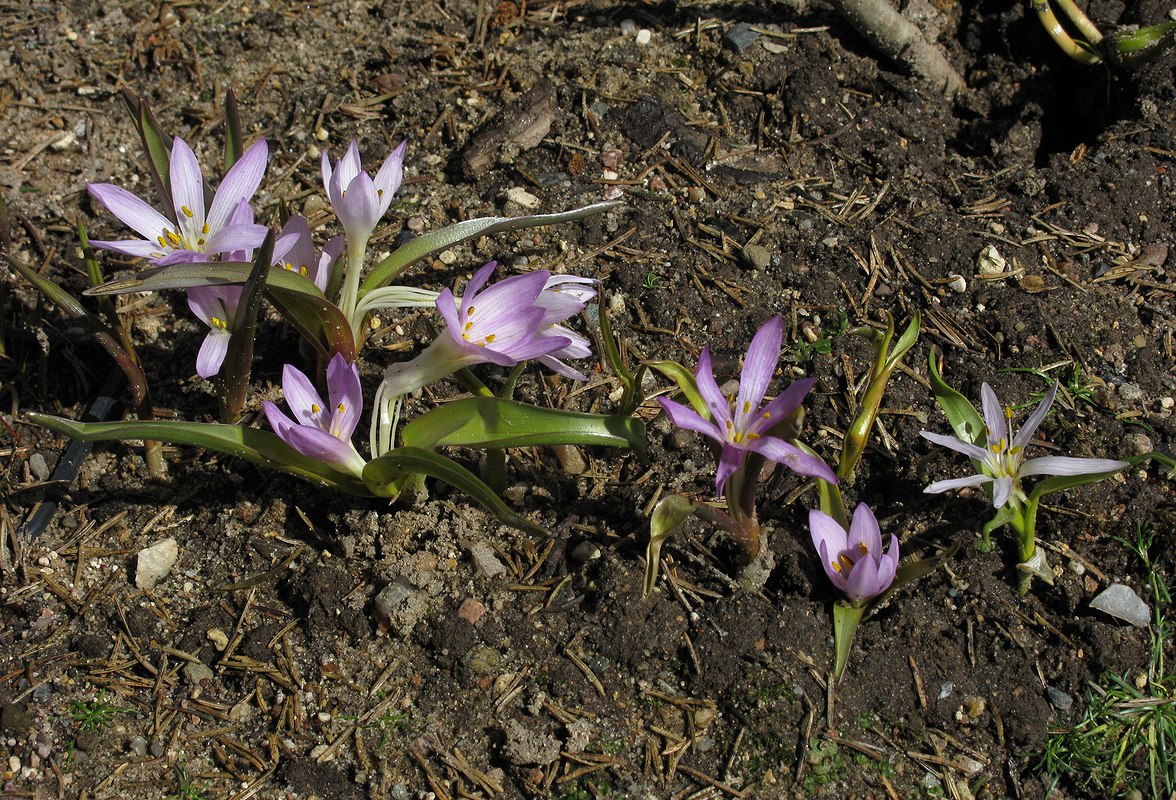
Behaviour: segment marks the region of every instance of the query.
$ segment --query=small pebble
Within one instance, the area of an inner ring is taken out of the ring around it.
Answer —
[[[1080,576],[1085,574],[1086,570],[1085,566],[1080,562],[1076,560],[1070,560],[1068,563],[1070,570],[1076,575]]]
[[[455,264],[458,259],[457,254],[451,250],[445,250],[438,254],[438,259],[447,266]]]
[[[624,35],[629,36],[635,35],[637,28],[637,23],[631,19],[627,18],[621,21],[620,26],[621,33]]]
[[[983,277],[992,277],[1003,274],[1007,265],[1007,261],[993,245],[987,245],[980,252],[977,258],[977,266],[979,275]]]
[[[223,630],[218,629],[212,629],[207,632],[207,638],[211,641],[218,652],[223,652],[227,647],[229,642],[229,638]]]
[[[457,617],[470,623],[470,625],[476,625],[487,612],[487,607],[481,602],[474,598],[466,598],[462,603],[457,612]]]
[[[43,454],[36,452],[31,455],[28,462],[30,470],[34,477],[39,481],[44,481],[48,480],[51,474],[45,458]]]
[[[580,449],[572,445],[556,445],[552,448],[557,458],[564,473],[568,475],[580,475],[587,471],[587,464]]]
[[[214,675],[213,671],[205,664],[198,662],[188,662],[184,667],[182,671],[185,678],[192,686],[199,686],[213,679]]]
[[[691,186],[686,189],[688,201],[695,203],[702,202],[705,198],[705,192],[701,187],[695,186]]]
[[[573,558],[583,563],[597,559],[601,557],[601,551],[599,547],[589,540],[585,540],[576,545],[571,552]]]
[[[753,27],[746,23],[738,23],[731,28],[722,38],[722,45],[729,50],[738,53],[742,52],[759,38],[760,34],[751,28]]]
[[[1047,698],[1051,705],[1062,711],[1069,711],[1074,703],[1073,697],[1065,692],[1049,685],[1046,689]]]
[[[645,46],[649,44],[652,38],[652,32],[648,29],[640,29],[637,34],[635,41],[640,46]]]
[[[1137,385],[1132,383],[1126,382],[1118,386],[1118,393],[1121,398],[1130,402],[1137,402],[1143,398],[1143,390]]]
[[[508,571],[504,564],[500,561],[492,548],[485,543],[479,542],[470,546],[470,554],[477,574],[484,577],[494,577],[505,575]]]
[[[746,264],[753,269],[763,269],[767,267],[770,262],[771,253],[767,248],[757,244],[747,244],[742,249],[742,255]]]
[[[138,552],[134,582],[136,587],[140,589],[153,589],[161,579],[167,576],[178,558],[179,553],[177,540],[170,537],[159,541]]]
[[[948,285],[954,292],[962,294],[967,290],[967,283],[964,277],[958,274],[950,274]]]

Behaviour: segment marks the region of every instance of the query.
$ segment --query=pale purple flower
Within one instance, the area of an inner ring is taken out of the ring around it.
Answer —
[[[704,348],[700,356],[696,374],[697,387],[711,414],[711,419],[705,419],[688,406],[663,398],[657,400],[676,426],[703,434],[721,444],[722,450],[716,472],[716,488],[718,496],[722,497],[727,480],[743,463],[748,453],[754,452],[772,461],[783,464],[800,474],[837,484],[837,477],[824,462],[769,432],[798,408],[814,383],[812,378],[792,383],[783,393],[764,406],[765,395],[778,361],[782,336],[782,319],[776,315],[761,327],[749,346],[742,370],[737,398],[727,398],[722,395],[713,375],[709,348]]]
[[[847,595],[852,604],[859,606],[887,590],[894,581],[899,560],[899,542],[897,536],[891,535],[889,548],[883,553],[883,543],[879,525],[874,514],[866,504],[860,503],[855,509],[848,532],[830,516],[817,509],[810,510],[810,530],[814,546],[819,554],[823,568],[833,584]]]
[[[394,195],[399,188],[403,177],[403,164],[407,141],[403,141],[385,160],[373,179],[363,170],[357,142],[353,139],[344,156],[332,167],[328,152],[324,150],[321,161],[321,170],[324,187],[335,214],[344,228],[349,243],[355,250],[362,250],[374,229],[389,207]]]
[[[992,500],[995,508],[1002,508],[1012,499],[1020,503],[1027,499],[1020,483],[1020,478],[1038,475],[1082,475],[1116,471],[1129,466],[1128,462],[1108,459],[1051,456],[1024,460],[1025,450],[1055,400],[1058,385],[1055,381],[1045,397],[1018,431],[1011,425],[1012,408],[1001,406],[992,388],[986,383],[982,385],[981,397],[987,440],[985,447],[952,436],[923,431],[919,434],[930,441],[964,454],[980,464],[980,474],[934,482],[925,489],[924,493],[941,493],[952,489],[992,484]]]
[[[193,313],[210,328],[199,350],[196,365],[197,372],[203,379],[209,379],[219,373],[228,350],[233,322],[243,290],[239,285],[195,286],[187,290],[188,304]]]
[[[264,412],[271,426],[280,438],[301,454],[328,463],[359,478],[366,463],[350,439],[358,423],[362,408],[362,393],[358,369],[339,353],[330,360],[327,370],[328,404],[324,402],[306,375],[289,364],[284,366],[282,382],[285,399],[295,417],[292,421],[271,401],[263,401]]]
[[[203,174],[192,149],[178,137],[173,142],[170,164],[170,179],[173,203],[178,220],[171,220],[126,189],[110,184],[87,184],[90,194],[124,223],[142,236],[141,240],[91,241],[94,246],[133,256],[143,257],[160,266],[185,262],[206,261],[219,254],[258,247],[265,238],[266,227],[253,224],[231,224],[231,219],[241,202],[248,203],[260,184],[266,165],[268,149],[264,138],[251,146],[225,175],[206,214]]]
[[[560,359],[583,357],[592,354],[588,340],[559,323],[583,309],[596,290],[586,287],[587,279],[565,276],[552,276],[544,270],[510,277],[483,289],[497,262],[489,262],[477,271],[468,283],[460,302],[447,287],[437,296],[436,305],[446,324],[446,332],[436,338],[416,359],[387,367],[384,380],[386,392],[395,395],[405,394],[466,367],[486,362],[509,367],[529,359],[537,359],[561,375],[578,380],[586,379],[583,374],[563,363]]]
[[[343,251],[345,243],[344,236],[333,236],[326,244],[321,252],[315,253],[313,238],[306,218],[300,215],[293,215],[289,219],[275,245],[275,264],[306,277],[321,291],[325,292],[335,263]]]

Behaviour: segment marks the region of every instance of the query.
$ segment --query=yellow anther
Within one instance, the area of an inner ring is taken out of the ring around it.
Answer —
[[[312,414],[319,414],[322,410],[320,406],[316,403],[312,403],[311,408]]]
[[[216,316],[212,316],[210,319],[210,326],[214,328],[227,329],[227,322]]]
[[[166,248],[169,246],[167,242],[163,236],[161,236],[156,239],[162,248]]]
[[[309,273],[308,267],[305,265],[301,265],[299,268],[299,272],[302,276],[307,277]]]
[[[197,244],[199,247],[203,247],[207,241],[202,237],[198,239]]]
[[[471,305],[468,310],[467,313],[467,317],[472,315],[475,311],[475,307]]]
[[[772,415],[771,414],[770,412],[766,412],[762,414],[764,420],[770,419]]]
[[[182,243],[181,239],[174,233],[170,231],[166,231],[165,235],[169,243],[174,247],[179,247]]]
[[[838,560],[831,561],[832,568],[839,574],[842,572],[842,568]]]
[[[194,218],[194,214],[189,207],[185,206],[181,206],[181,210],[184,215],[190,219]]]
[[[746,437],[750,440],[754,440],[760,438],[760,434],[755,433],[753,432],[749,432]]]
[[[868,548],[864,542],[859,542],[858,546],[860,551],[863,556],[868,554]]]
[[[381,199],[384,192],[384,190],[383,189],[377,189],[377,196]]]
[[[467,321],[463,329],[463,332],[467,332],[471,329],[473,325],[472,321]]]
[[[344,402],[340,402],[337,406],[336,412],[340,414],[345,413],[346,408]]]
[[[742,411],[745,415],[749,413],[751,409],[751,405],[750,401],[746,401],[743,405],[743,409]]]
[[[496,334],[490,333],[492,334],[488,334],[485,338],[485,342],[487,343],[491,343],[495,340],[496,336]]]
[[[209,223],[204,223],[202,227],[202,234],[206,235],[210,232],[210,228],[208,224]]]
[[[1011,420],[1013,416],[1013,409],[1007,405],[1004,410],[1004,415],[1007,420]]]

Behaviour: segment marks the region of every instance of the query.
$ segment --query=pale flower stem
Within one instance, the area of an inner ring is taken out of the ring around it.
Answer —
[[[349,241],[347,248],[347,260],[344,277],[344,282],[340,298],[339,307],[350,323],[355,340],[360,342],[360,334],[364,315],[357,315],[358,293],[366,249],[366,241],[354,249]]]

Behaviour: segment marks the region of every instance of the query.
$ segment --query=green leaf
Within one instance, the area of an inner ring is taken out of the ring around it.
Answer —
[[[945,382],[941,376],[937,366],[937,352],[933,350],[929,357],[929,374],[935,399],[947,418],[957,438],[981,446],[987,446],[987,435],[983,419],[974,406],[961,394]]]
[[[843,529],[848,531],[850,527],[848,515],[846,510],[843,496],[838,485],[830,483],[822,479],[816,479],[818,494],[818,509],[835,520]],[[798,440],[793,440],[793,444],[806,454],[815,457],[820,458],[819,454],[806,444]]]
[[[227,91],[225,102],[225,113],[226,133],[224,163],[224,170],[226,174],[242,155],[244,150],[242,127],[238,102],[234,90],[230,87]]]
[[[140,405],[147,396],[147,379],[140,366],[136,354],[124,346],[118,333],[102,322],[69,293],[21,262],[5,254],[0,254],[9,265],[33,284],[43,295],[55,304],[67,315],[77,321],[86,332],[93,336],[110,355],[126,375],[136,406]]]
[[[464,221],[435,232],[424,234],[411,240],[384,259],[369,274],[360,288],[358,296],[361,300],[367,293],[389,283],[413,263],[435,253],[470,239],[499,232],[564,223],[601,213],[619,205],[620,201],[609,201],[595,204],[567,212],[517,217],[487,217]]]
[[[1176,43],[1176,21],[1169,21],[1137,29],[1114,33],[1102,40],[1102,48],[1113,63],[1125,66],[1138,66],[1152,60]]]
[[[836,681],[840,679],[847,665],[856,631],[863,617],[866,608],[852,606],[842,602],[835,602],[833,609],[835,649],[835,660],[834,675]]]
[[[642,596],[646,597],[653,591],[659,571],[660,553],[663,541],[681,525],[695,510],[695,505],[685,495],[671,494],[658,501],[653,510],[650,521],[650,536],[646,552],[646,565]]]
[[[895,368],[908,351],[917,343],[921,325],[921,315],[916,311],[907,327],[896,342],[892,351],[886,359],[886,367],[891,370]]]
[[[272,229],[267,232],[243,288],[237,310],[233,317],[229,343],[221,378],[222,422],[235,422],[244,407],[249,386],[258,316],[273,253],[275,235]]]
[[[418,447],[400,447],[369,462],[363,472],[363,480],[372,494],[384,497],[396,497],[405,483],[415,475],[423,474],[442,481],[461,491],[481,505],[501,522],[529,534],[544,536],[551,535],[545,528],[514,513],[494,491],[466,468],[449,458]]]
[[[402,431],[402,440],[405,446],[427,449],[443,446],[462,446],[478,448],[501,448],[543,445],[598,445],[630,448],[642,453],[645,442],[644,424],[631,417],[616,415],[601,415],[543,408],[495,397],[475,396],[455,401],[432,410],[405,426]]]
[[[234,425],[169,421],[138,421],[86,423],[29,411],[27,419],[63,435],[84,441],[123,441],[129,439],[146,439],[199,447],[238,457],[259,465],[292,474],[326,487],[361,496],[372,494],[358,478],[315,459],[302,455],[271,432]]]
[[[694,374],[676,362],[665,360],[659,361],[646,362],[645,366],[658,371],[676,384],[694,410],[702,417],[708,420],[712,419],[712,413],[698,390]]]
[[[335,353],[341,353],[350,361],[355,361],[356,347],[350,326],[342,312],[307,278],[296,272],[272,265],[266,277],[266,295],[287,321],[312,345],[325,363]],[[143,270],[133,275],[113,280],[87,291],[87,296],[189,288],[208,285],[241,284],[248,280],[253,265],[242,262],[202,262],[159,267]]]
[[[122,96],[138,132],[147,155],[147,167],[165,215],[172,220],[177,220],[176,210],[173,202],[170,181],[170,168],[171,138],[167,136],[158,123],[148,103],[130,90],[123,88]]]

